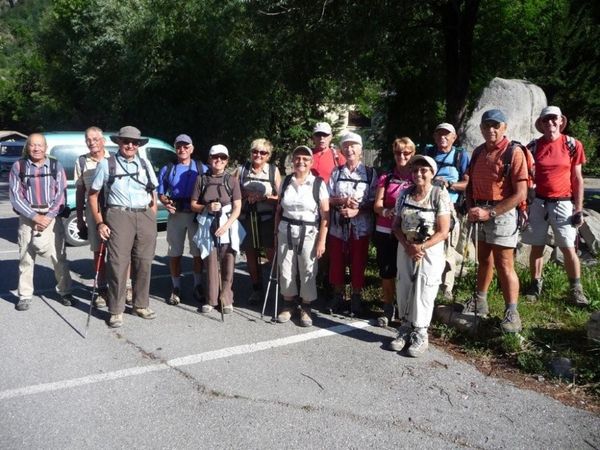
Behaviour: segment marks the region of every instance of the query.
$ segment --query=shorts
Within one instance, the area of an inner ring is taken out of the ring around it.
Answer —
[[[488,221],[478,223],[478,240],[491,245],[495,245],[510,248],[516,248],[519,238],[517,217],[517,211],[516,208],[494,218],[490,218]]]
[[[193,237],[197,230],[198,224],[195,220],[196,214],[189,212],[177,212],[174,214],[169,214],[167,225],[167,235],[168,251],[167,253],[169,257],[178,257],[183,255],[186,233],[190,250],[190,254],[194,257],[200,257],[200,251],[193,241]]]
[[[529,209],[529,222],[522,236],[522,241],[527,244],[537,246],[542,246],[546,244],[548,227],[551,226],[554,236],[555,245],[561,248],[570,248],[574,247],[577,234],[577,228],[571,225],[571,219],[573,212],[573,204],[571,200],[549,201],[535,198]]]
[[[259,222],[258,227],[259,244],[260,248],[264,248],[269,249],[274,248],[274,234],[275,230],[274,225],[274,219],[273,215],[268,215],[258,215]],[[240,220],[246,232],[246,236],[241,245],[241,249],[245,251],[253,248],[253,241],[250,214],[246,214],[244,219]]]
[[[397,267],[396,263],[397,257],[398,241],[392,233],[386,233],[378,231],[374,232],[373,242],[376,248],[376,258],[379,270],[379,276],[384,279],[392,279],[396,277],[397,273]]]

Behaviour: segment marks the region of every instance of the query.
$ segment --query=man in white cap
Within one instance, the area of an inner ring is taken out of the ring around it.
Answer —
[[[149,294],[151,267],[155,252],[157,232],[156,227],[156,217],[157,205],[156,190],[157,180],[150,162],[138,156],[139,147],[145,145],[148,141],[136,127],[126,126],[121,128],[117,135],[111,135],[110,139],[119,146],[118,153],[102,160],[98,165],[88,198],[100,238],[107,241],[108,255],[106,267],[106,276],[108,287],[108,308],[110,315],[108,326],[115,328],[122,326],[125,307],[128,268],[131,262],[131,273],[134,278],[133,301],[132,313],[144,319],[153,319],[157,316],[149,307]],[[103,186],[106,208],[103,212],[98,206],[98,195]]]
[[[528,300],[534,300],[542,294],[543,253],[548,227],[552,227],[555,242],[564,254],[564,266],[568,276],[570,285],[569,302],[577,306],[589,305],[580,281],[580,263],[575,247],[577,229],[584,222],[582,213],[584,186],[582,174],[582,166],[586,160],[583,146],[581,142],[563,133],[568,121],[558,106],[547,106],[542,111],[535,123],[536,129],[544,135],[528,144],[535,160],[535,198],[529,208],[529,224],[522,236],[523,242],[532,245],[530,256],[531,283],[525,293]]]
[[[434,184],[446,187],[452,202],[457,210],[460,202],[464,197],[462,196],[468,183],[467,171],[469,163],[469,157],[465,149],[453,145],[457,138],[455,127],[449,123],[439,123],[436,128],[433,135],[435,144],[426,147],[423,154],[434,159],[437,165],[437,169],[434,178]],[[453,297],[452,290],[453,290],[456,268],[456,249],[460,228],[458,220],[446,241],[446,265],[442,279],[442,295],[450,301]]]
[[[312,150],[313,154],[313,165],[311,171],[315,176],[320,176],[327,183],[334,169],[346,163],[344,156],[331,146],[332,134],[332,130],[330,124],[326,122],[319,122],[314,126],[312,138],[314,146]]]

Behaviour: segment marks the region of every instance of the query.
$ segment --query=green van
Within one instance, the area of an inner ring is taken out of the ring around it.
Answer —
[[[88,152],[85,142],[85,132],[47,132],[43,133],[48,143],[48,155],[57,159],[63,165],[68,179],[67,198],[67,204],[72,210],[70,216],[65,218],[66,242],[74,247],[84,245],[88,242],[79,238],[76,222],[76,214],[74,169],[80,155]],[[169,162],[176,163],[177,159],[175,151],[172,146],[161,140],[149,137],[149,143],[139,148],[139,155],[150,162],[157,175],[160,169]],[[117,153],[118,147],[107,137],[114,132],[105,132],[106,141],[105,148],[109,153]],[[168,214],[160,202],[157,217],[157,223],[167,222]]]

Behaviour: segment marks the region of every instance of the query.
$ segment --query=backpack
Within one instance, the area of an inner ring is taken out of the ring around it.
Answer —
[[[384,205],[385,203],[386,197],[388,190],[390,184],[394,184],[398,185],[406,183],[407,180],[400,179],[394,177],[394,170],[392,169],[385,174],[384,187]]]
[[[250,173],[251,165],[250,161],[246,161],[246,163],[240,168],[239,175],[240,185],[242,185],[245,180],[264,182],[265,180],[260,178],[254,177],[250,175],[245,174]],[[269,164],[268,180],[271,186],[273,194],[276,192],[275,179],[275,172],[276,166],[273,164]]]
[[[346,165],[338,165],[337,168],[337,174],[336,183],[340,181],[350,182],[354,183],[354,189],[360,183],[365,183],[370,186],[373,178],[374,172],[374,168],[369,166],[364,165],[367,173],[367,181],[361,179],[359,180],[351,178],[341,178],[341,172]]]
[[[313,184],[312,195],[313,193],[313,198],[318,208],[319,208],[320,204],[319,200],[319,196],[321,185],[324,181],[322,177],[318,176],[315,176],[315,180]],[[279,203],[281,203],[283,199],[285,192],[291,181],[293,174],[288,174],[284,179],[281,186],[281,194],[279,198]]]
[[[112,186],[117,178],[131,177],[135,181],[139,184],[143,185],[148,193],[152,193],[156,187],[151,180],[149,168],[147,163],[145,159],[140,157],[141,164],[142,168],[146,171],[147,181],[144,185],[137,177],[137,173],[130,173],[126,171],[122,174],[116,174],[116,169],[117,159],[115,155],[110,155],[107,160],[109,172],[109,177],[107,182],[108,192],[110,192]]]
[[[212,171],[209,169],[201,175],[200,180],[200,193],[198,199],[202,199],[204,196],[209,185],[213,185],[218,187],[216,188],[219,189],[219,186],[224,186],[227,194],[231,199],[233,190],[231,184],[231,175],[225,171],[223,178],[223,183],[210,183],[208,179],[209,176],[212,175]]]
[[[465,174],[461,172],[461,167],[463,154],[466,150],[462,147],[454,147],[454,157],[451,163],[446,161],[446,159],[440,162],[436,162],[438,169],[434,177],[438,174],[441,169],[445,167],[452,167],[456,169],[458,173],[459,182]],[[431,157],[435,160],[436,150],[437,150],[436,146],[428,145],[421,154]]]
[[[573,158],[575,156],[576,146],[576,139],[568,135],[565,135],[565,147],[569,154],[570,158]],[[537,144],[539,139],[533,139],[526,147],[531,153],[535,157],[537,149]]]
[[[423,207],[415,205],[409,205],[409,208],[421,211],[430,212],[436,212],[439,206],[440,202],[440,197],[442,190],[445,190],[445,188],[437,185],[432,185],[432,189],[430,197],[430,208]],[[416,188],[417,187],[413,185],[406,189],[404,191],[399,198],[400,209],[401,211],[404,206],[407,196],[413,194]],[[453,230],[457,221],[454,209],[452,207],[450,216],[451,218],[450,222],[449,235]]]
[[[30,178],[36,178],[50,176],[57,182],[58,173],[57,162],[55,158],[48,156],[50,170],[49,173],[33,174],[26,174],[26,162],[28,158],[21,158],[18,160],[19,164],[19,173],[18,175],[21,183],[25,186],[28,182]],[[65,218],[69,217],[71,210],[68,206],[64,205],[62,212],[57,216]],[[66,191],[65,193],[65,202],[66,200]],[[13,207],[13,211],[17,212]]]
[[[168,181],[170,178],[172,174],[173,170],[177,163],[170,162],[167,164],[167,168],[164,175],[162,179],[163,183],[164,186],[168,185]],[[203,175],[205,172],[204,165],[199,165],[198,161],[192,158],[190,162],[190,166],[189,170],[191,170],[192,166],[192,162],[194,163],[196,168],[196,172],[200,175]]]

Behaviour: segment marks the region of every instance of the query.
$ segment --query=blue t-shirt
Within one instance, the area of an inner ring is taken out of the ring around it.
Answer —
[[[157,190],[159,195],[166,195],[175,201],[182,201],[182,205],[178,205],[180,209],[190,210],[190,199],[200,170],[201,175],[208,169],[205,165],[197,161],[192,160],[189,165],[185,165],[178,163],[172,166],[169,176],[167,176],[168,165],[162,167],[160,171],[158,179],[159,183]]]
[[[463,176],[466,172],[469,164],[469,154],[463,149],[457,150],[457,148],[453,146],[450,151],[451,152],[445,153],[438,150],[436,146],[431,145],[427,146],[423,154],[430,156],[435,160],[438,167],[438,171],[435,176],[438,177],[442,177],[448,182],[454,183],[461,180]],[[449,191],[450,199],[454,204],[458,199],[459,193],[455,192]],[[457,163],[458,167],[454,166],[457,151],[461,151],[463,153],[459,157]]]

